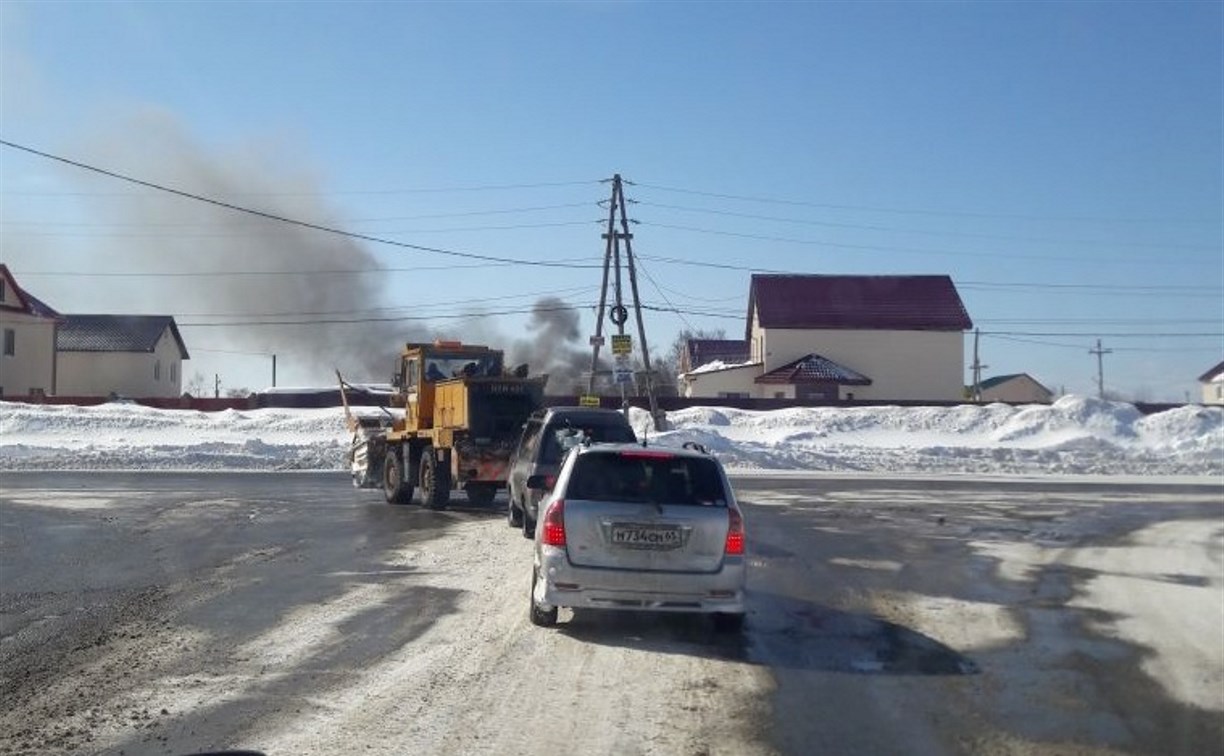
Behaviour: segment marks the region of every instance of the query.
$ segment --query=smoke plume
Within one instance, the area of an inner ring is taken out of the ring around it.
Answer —
[[[527,327],[532,338],[516,340],[507,358],[512,364],[527,363],[534,374],[549,373],[549,379],[546,389],[549,394],[569,394],[584,393],[583,374],[590,369],[590,353],[581,347],[580,312],[571,308],[561,299],[554,297],[544,297],[535,302]]]
[[[174,314],[184,326],[189,352],[192,345],[282,356],[291,364],[304,366],[307,380],[331,382],[334,366],[358,380],[385,380],[402,342],[430,338],[425,326],[387,320],[385,276],[375,272],[379,263],[366,247],[350,238],[263,218],[157,191],[122,187],[110,179],[74,172],[73,177],[88,184],[89,209],[107,224],[120,224],[131,231],[118,238],[101,237],[89,267],[173,274],[132,284],[127,311]],[[120,166],[123,173],[192,193],[260,211],[331,227],[346,227],[344,220],[320,195],[319,180],[281,152],[279,146],[255,144],[227,152],[207,148],[192,138],[177,120],[164,112],[147,111],[78,149],[95,165]]]
[[[280,365],[293,365],[293,378],[316,385],[331,385],[337,367],[351,380],[385,382],[404,342],[448,338],[506,350],[508,366],[527,363],[532,374],[549,373],[548,393],[579,392],[590,358],[581,337],[579,313],[554,296],[536,301],[527,327],[531,338],[512,340],[474,305],[471,318],[432,328],[412,306],[424,293],[448,290],[424,276],[447,276],[446,272],[386,274],[364,241],[285,223],[69,168],[64,175],[80,189],[84,211],[111,231],[91,236],[75,266],[82,272],[108,273],[133,271],[161,275],[141,278],[101,278],[97,287],[57,306],[67,312],[83,312],[82,303],[99,312],[174,315],[189,348],[278,356]],[[343,214],[324,199],[321,179],[309,171],[297,150],[284,143],[251,143],[225,149],[201,143],[171,113],[147,109],[110,126],[97,126],[92,137],[68,150],[83,161],[161,185],[246,208],[331,228],[349,228]],[[409,267],[421,257],[408,252],[396,267]]]

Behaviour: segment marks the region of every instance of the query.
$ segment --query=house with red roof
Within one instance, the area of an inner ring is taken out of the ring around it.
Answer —
[[[737,362],[717,360],[694,365],[681,376],[686,397],[784,398],[812,400],[957,401],[963,397],[964,333],[973,326],[951,278],[945,275],[867,276],[845,275],[752,275],[743,345],[735,354],[744,358]],[[719,348],[729,352],[732,346],[724,344]]]
[[[56,393],[57,374],[56,367],[56,334],[61,318],[59,313],[20,287],[7,266],[0,262],[0,397],[11,396],[49,395]]]

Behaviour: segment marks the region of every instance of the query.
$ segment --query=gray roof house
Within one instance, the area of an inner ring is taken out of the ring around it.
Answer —
[[[59,394],[73,396],[106,396],[119,395],[138,398],[176,397],[181,394],[181,363],[190,356],[173,317],[156,315],[65,315],[57,332],[56,347],[59,364]]]

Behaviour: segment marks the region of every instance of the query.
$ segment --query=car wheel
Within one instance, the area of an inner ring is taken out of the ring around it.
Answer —
[[[507,502],[507,517],[508,525],[512,528],[518,529],[522,527],[523,511],[515,506],[512,495]]]
[[[525,506],[521,514],[522,532],[523,537],[530,540],[534,540],[536,528],[536,520],[528,515]]]
[[[413,486],[407,482],[402,461],[394,449],[388,451],[384,462],[382,480],[385,498],[388,503],[400,505],[410,503],[413,492]]]
[[[482,483],[468,483],[465,487],[465,493],[470,503],[475,506],[486,507],[493,503],[497,489],[494,484]]]
[[[532,624],[542,627],[551,627],[556,625],[558,618],[558,607],[553,607],[547,610],[539,608],[534,598],[535,587],[538,580],[538,569],[533,567],[532,577],[531,592],[529,596],[530,606],[530,610],[529,614]]]
[[[438,463],[434,449],[427,446],[422,453],[419,477],[423,504],[428,508],[436,510],[444,509],[449,502],[450,486],[450,472],[446,465]]]
[[[740,632],[743,628],[745,620],[745,614],[741,613],[717,613],[713,615],[713,620],[716,631],[732,633]]]

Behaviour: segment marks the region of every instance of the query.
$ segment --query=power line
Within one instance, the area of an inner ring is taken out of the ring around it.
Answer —
[[[1160,223],[1219,224],[1218,219],[1115,218],[1072,216],[1048,216],[1019,214],[974,212],[920,209],[910,209],[823,203],[779,198],[721,193],[680,188],[637,182],[635,186],[667,192],[749,202],[843,210],[913,215],[925,215],[1009,219],[1112,223]]]
[[[1224,338],[1224,332],[1205,332],[1193,333],[1179,332],[1163,333],[1141,332],[1038,332],[1016,331],[1000,331],[992,332],[982,331],[982,335],[1007,336],[1056,337],[1114,338],[1159,338],[1163,339],[1176,338]]]
[[[261,228],[251,227],[250,232],[190,233],[174,232],[154,233],[59,231],[38,231],[10,230],[3,233],[7,236],[38,237],[108,238],[121,238],[138,239],[151,238],[199,239],[234,238],[248,238],[259,235],[270,228],[265,226]],[[601,221],[584,220],[543,223],[490,226],[473,226],[425,229],[387,230],[379,232],[384,235],[455,233],[478,231],[496,231],[550,228],[585,225],[591,225]],[[383,243],[394,243],[389,240]]]
[[[260,313],[250,312],[228,314],[214,312],[198,313],[176,312],[175,317],[260,318],[330,316],[399,312],[407,310],[419,312],[438,307],[453,308],[455,304],[454,300],[443,302],[417,303],[406,306],[383,307],[343,310],[317,311],[264,312]],[[586,293],[593,291],[595,287],[585,286],[489,297],[482,297],[480,301],[501,301],[517,299],[526,299],[551,295]]]
[[[22,277],[47,276],[100,278],[114,277],[153,278],[176,278],[254,276],[281,276],[346,275],[379,275],[390,273],[469,269],[512,266],[518,264],[513,262],[454,264],[432,266],[388,267],[376,267],[360,269],[285,270],[277,271],[163,271],[159,272],[137,271],[22,271]],[[600,268],[598,263],[568,265],[567,268]],[[561,258],[555,262],[573,262],[589,258]]]
[[[545,312],[564,312],[591,309],[583,306],[565,305],[549,307],[534,307],[523,309],[513,309],[464,313],[414,316],[398,316],[334,319],[330,318],[306,320],[257,320],[237,322],[216,322],[178,323],[180,327],[188,328],[224,327],[293,326],[348,325],[436,320],[477,319],[505,315],[529,314]]]
[[[668,298],[660,286],[642,264],[640,258],[638,260],[638,268],[645,276],[668,306],[675,307]],[[681,321],[692,331],[698,330],[685,318],[684,314],[677,312]]]
[[[563,263],[523,260],[464,252],[401,242],[326,226],[249,208],[136,178],[0,139],[0,145],[126,182],[246,214],[343,237],[408,249],[455,257],[542,267],[574,267]]]
[[[347,219],[351,223],[368,223],[415,220],[473,217],[489,215],[516,214],[559,209],[589,208],[596,203],[586,202],[539,206],[445,213],[436,213],[374,218],[357,218]],[[43,225],[69,227],[161,227],[175,228],[216,226],[216,222],[167,222],[109,223],[16,220],[0,220],[0,225]],[[251,225],[257,225],[260,221],[253,221]]]
[[[1051,244],[1080,245],[1096,245],[1114,247],[1155,248],[1159,249],[1218,250],[1220,246],[1132,242],[1121,242],[1102,240],[1072,240],[1016,236],[968,232],[923,230],[864,224],[857,224],[781,217],[703,208],[639,201],[641,206],[715,215],[729,217],[825,227],[924,235],[960,237]]]
[[[658,228],[763,241],[840,249],[847,249],[877,252],[881,251],[908,254],[980,258],[985,257],[1014,260],[1078,261],[1082,258],[1064,256],[942,250],[881,245],[854,244],[736,232],[642,221],[643,225]],[[1155,259],[1124,258],[1113,256],[1104,260],[1097,260],[1098,264],[1114,263],[1119,264],[1151,264]],[[1172,260],[1163,257],[1159,262],[1163,265],[1201,265],[1201,261],[1187,260]]]
[[[509,184],[377,190],[359,190],[320,192],[264,192],[234,193],[235,197],[308,197],[331,196],[361,196],[434,193],[438,194],[550,188],[600,184],[601,179],[587,180]],[[0,195],[13,196],[46,197],[81,196],[149,196],[140,193],[100,192],[24,192],[5,190]],[[0,140],[0,144],[13,147],[37,154],[41,154],[34,150]]]

